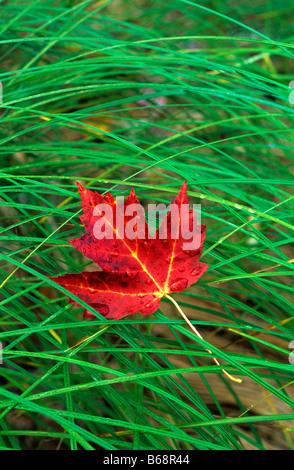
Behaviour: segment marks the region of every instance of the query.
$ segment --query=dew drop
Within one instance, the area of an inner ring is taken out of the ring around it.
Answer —
[[[185,271],[185,267],[182,266],[178,268],[178,271],[182,273]]]
[[[151,285],[153,282],[151,278],[148,278],[145,282],[146,285]]]
[[[172,292],[176,291],[180,291],[184,290],[187,286],[188,284],[188,280],[186,279],[180,279],[176,281],[171,285],[170,290]]]
[[[145,305],[146,308],[149,309],[153,307],[153,305],[152,301],[148,303]]]
[[[118,242],[116,241],[113,242],[113,247],[116,248],[118,247]]]
[[[200,271],[201,271],[198,265],[197,267],[196,267],[191,271],[191,275],[195,276],[198,275],[199,275]]]
[[[139,298],[146,296],[147,292],[143,290],[142,291],[138,293],[138,297],[141,297]]]
[[[129,279],[133,279],[137,276],[138,272],[138,269],[135,267],[128,267],[126,270],[126,274]]]
[[[116,258],[117,256],[118,258],[119,252],[118,250],[114,250],[112,253],[112,256]]]
[[[183,250],[184,253],[191,257],[193,257],[195,254],[196,253],[195,250]]]

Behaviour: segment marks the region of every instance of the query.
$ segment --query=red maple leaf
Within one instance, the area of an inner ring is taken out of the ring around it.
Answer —
[[[191,230],[195,216],[194,210],[188,208],[187,215],[188,223],[182,227],[182,206],[190,204],[187,197],[187,185],[185,181],[173,204],[179,211],[173,212],[172,208],[162,221],[160,226],[153,237],[150,236],[144,214],[137,215],[132,237],[121,236],[121,232],[125,233],[126,226],[133,220],[133,215],[127,215],[132,204],[140,204],[133,189],[121,207],[109,192],[103,196],[78,184],[84,213],[80,218],[87,232],[80,237],[69,242],[87,257],[97,263],[102,270],[63,275],[49,278],[89,305],[107,319],[118,319],[137,312],[144,314],[152,314],[158,309],[161,298],[165,296],[174,303],[179,312],[197,336],[203,339],[177,303],[169,294],[182,291],[196,282],[208,268],[208,265],[199,261],[202,254],[206,225],[196,225],[200,241],[199,246],[191,250],[186,249],[184,243],[191,242],[195,234]],[[95,238],[95,225],[103,218],[103,237]],[[107,208],[111,208],[111,212],[95,211],[96,207],[102,205]],[[119,226],[118,211],[124,214],[123,227]],[[235,378],[222,369],[225,375],[233,381],[241,383],[241,379]],[[96,318],[92,312],[85,310],[85,318]],[[160,232],[162,226],[166,227],[165,237],[161,239]],[[175,212],[177,215],[176,234],[174,230],[173,219]],[[106,228],[111,228],[113,237],[108,239]],[[216,358],[212,358],[216,364],[220,365]],[[79,304],[70,298],[73,304]]]
[[[82,237],[69,241],[75,248],[99,265],[102,271],[96,271],[68,274],[50,278],[88,304],[108,319],[119,319],[127,315],[138,312],[144,314],[152,314],[158,309],[161,298],[169,293],[182,291],[196,282],[207,269],[208,265],[199,261],[202,252],[206,229],[205,225],[197,226],[199,232],[200,246],[193,250],[185,250],[182,243],[189,242],[188,235],[181,232],[181,207],[185,204],[189,204],[187,196],[187,185],[185,181],[173,204],[178,208],[177,234],[172,233],[172,210],[162,219],[161,224],[166,224],[166,239],[160,239],[160,226],[151,239],[144,214],[135,219],[141,221],[140,227],[134,227],[134,239],[119,236],[119,228],[117,224],[117,211],[122,210],[124,214],[128,212],[127,208],[132,204],[140,204],[133,189],[120,210],[114,197],[109,192],[103,196],[78,184],[84,213],[80,218],[86,231]],[[103,213],[95,212],[94,208],[102,203],[112,208],[112,217],[107,217],[103,212],[104,220],[113,231],[113,239],[105,237],[98,240],[94,235],[95,224],[101,219]],[[191,229],[195,215],[193,209],[188,209],[188,222],[187,227],[191,234]],[[124,217],[124,230],[133,217],[133,215]],[[85,318],[96,317],[90,311],[85,310]],[[71,299],[72,303],[77,304]]]

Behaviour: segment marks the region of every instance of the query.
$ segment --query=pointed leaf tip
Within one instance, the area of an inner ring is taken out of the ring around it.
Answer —
[[[80,192],[84,190],[84,188],[82,184],[77,181],[76,184],[78,188],[78,189]]]
[[[187,195],[187,182],[186,179],[183,183],[181,188],[174,202],[177,204],[189,203],[189,201]]]

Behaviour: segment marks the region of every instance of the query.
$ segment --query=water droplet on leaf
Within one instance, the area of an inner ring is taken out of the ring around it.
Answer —
[[[147,292],[143,290],[140,290],[142,291],[138,293],[138,297],[141,297],[139,298],[146,296]]]
[[[180,292],[186,288],[188,284],[188,280],[186,279],[178,279],[171,285],[170,290],[171,292],[178,291]]]
[[[201,270],[198,265],[197,267],[196,267],[191,271],[191,275],[196,276],[197,274],[198,276]]]
[[[133,279],[137,276],[138,272],[138,269],[135,267],[128,267],[126,270],[126,274],[129,279]]]

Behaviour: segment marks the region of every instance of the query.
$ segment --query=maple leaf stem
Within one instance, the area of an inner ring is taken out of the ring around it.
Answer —
[[[190,321],[178,304],[175,299],[167,294],[165,294],[165,297],[171,301],[174,304],[178,311],[192,330],[199,338],[204,339],[194,326]],[[223,369],[222,368],[222,372],[231,380],[238,383],[241,383],[242,381],[241,379],[234,377]],[[221,365],[215,357],[213,357],[215,364],[220,366]],[[211,355],[212,353],[209,349],[205,348]]]

